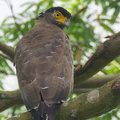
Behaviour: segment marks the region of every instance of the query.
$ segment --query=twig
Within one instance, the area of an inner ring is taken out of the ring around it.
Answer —
[[[8,73],[2,70],[0,70],[0,73],[7,75],[8,75]]]
[[[89,58],[85,53],[83,49],[75,42],[71,40],[71,43],[76,46],[78,47],[78,48],[83,54],[85,56],[88,58]]]
[[[12,59],[8,56],[0,53],[0,56],[11,61],[12,63],[13,61],[13,59]]]
[[[12,116],[16,115],[15,114],[15,112],[17,108],[16,106],[12,108]]]
[[[86,6],[82,8],[77,11],[72,17],[73,20],[77,15],[78,17],[78,14],[88,8],[86,7],[88,6]]]
[[[85,57],[89,59],[90,57],[86,55],[83,49],[75,42],[71,40],[71,43],[76,46],[77,46],[80,51],[82,52]],[[101,70],[102,73],[107,75],[107,73],[105,71]]]
[[[22,36],[24,35],[24,34],[21,29],[18,23],[17,22],[13,9],[13,7],[10,1],[11,0],[5,0],[7,4],[11,11],[13,19],[14,19],[14,23],[15,23],[17,29],[18,29]]]

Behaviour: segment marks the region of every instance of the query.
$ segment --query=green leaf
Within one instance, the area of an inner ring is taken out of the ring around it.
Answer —
[[[112,33],[114,33],[113,29],[110,27],[108,27],[110,26],[104,23],[100,23],[101,26],[106,30]]]

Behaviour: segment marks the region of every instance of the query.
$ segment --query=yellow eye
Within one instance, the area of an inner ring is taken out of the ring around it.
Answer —
[[[61,12],[58,12],[58,11],[54,13],[54,17],[56,18],[60,18],[62,16]]]
[[[65,17],[64,16],[61,12],[57,11],[53,13],[53,14],[56,19],[56,21],[62,24],[63,24],[67,21],[69,20]]]
[[[56,17],[60,16],[60,14],[56,14]]]

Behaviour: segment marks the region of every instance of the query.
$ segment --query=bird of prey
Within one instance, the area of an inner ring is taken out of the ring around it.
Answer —
[[[15,53],[15,61],[18,80],[19,85],[22,97],[23,100],[26,107],[31,113],[33,117],[34,120],[54,120],[56,115],[59,110],[60,106],[63,102],[67,100],[68,96],[72,89],[73,85],[73,59],[71,50],[70,45],[70,40],[68,36],[63,30],[64,27],[68,27],[70,22],[71,16],[71,14],[65,9],[61,7],[53,7],[40,14],[41,15],[37,18],[35,26],[18,42]]]

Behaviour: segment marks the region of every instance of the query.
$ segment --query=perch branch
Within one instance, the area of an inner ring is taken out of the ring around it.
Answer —
[[[120,105],[120,77],[117,78],[109,82],[98,89],[91,91],[87,93],[85,93],[73,99],[68,101],[62,105],[59,113],[58,114],[56,119],[59,120],[82,120],[90,118],[96,117],[110,111]],[[25,120],[32,120],[30,113],[24,113],[16,117],[12,117],[7,120],[23,120],[23,116]]]

